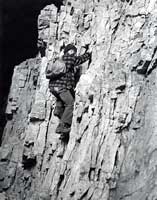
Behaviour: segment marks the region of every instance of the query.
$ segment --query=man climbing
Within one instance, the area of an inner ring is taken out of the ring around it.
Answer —
[[[56,108],[54,114],[60,119],[60,123],[58,125],[56,129],[56,133],[61,134],[63,137],[69,133],[71,128],[73,114],[74,98],[75,98],[74,89],[76,85],[76,78],[75,74],[79,65],[85,62],[91,58],[91,53],[87,52],[80,56],[76,56],[77,50],[77,48],[72,44],[68,44],[64,49],[64,55],[62,56],[62,60],[64,61],[66,68],[66,73],[62,76],[56,79],[50,79],[49,86],[51,92],[56,98]]]

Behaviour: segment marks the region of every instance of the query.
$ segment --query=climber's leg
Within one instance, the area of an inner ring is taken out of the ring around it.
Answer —
[[[54,112],[54,116],[58,117],[60,120],[62,116],[65,108],[63,102],[59,99],[57,97],[56,101],[56,105],[55,106],[53,114]]]
[[[65,109],[62,116],[61,120],[62,122],[71,126],[72,122],[73,112],[74,103],[74,99],[70,91],[68,90],[65,91],[60,94],[61,101],[62,99],[63,103],[64,101]]]
[[[74,102],[74,98],[71,93],[70,90],[66,90],[62,92],[59,95],[61,99],[64,103],[65,108],[63,114],[61,118],[61,121],[56,130],[57,133],[66,133],[70,131],[71,124],[72,122],[73,112]]]

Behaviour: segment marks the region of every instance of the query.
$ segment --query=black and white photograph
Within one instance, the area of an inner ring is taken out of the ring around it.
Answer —
[[[0,0],[0,200],[157,200],[157,0]]]

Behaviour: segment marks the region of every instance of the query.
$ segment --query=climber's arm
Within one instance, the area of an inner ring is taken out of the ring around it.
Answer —
[[[51,63],[54,61],[50,61],[47,66],[45,72],[46,77],[47,79],[51,79],[53,75],[52,74]]]
[[[45,75],[46,73],[46,78],[49,79],[51,79],[53,75],[52,76],[52,72],[48,71],[46,71]]]
[[[75,66],[80,65],[90,59],[91,55],[91,53],[87,53],[89,52],[82,54],[84,55],[79,56],[78,55],[75,59]]]

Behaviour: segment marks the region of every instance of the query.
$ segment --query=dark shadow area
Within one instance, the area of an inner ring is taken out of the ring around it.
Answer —
[[[37,23],[37,19],[41,9],[50,4],[55,4],[59,9],[62,4],[63,0],[1,0],[1,16],[2,21],[0,23],[0,45],[2,50],[1,54],[0,71],[0,139],[6,122],[4,113],[5,111],[9,89],[11,84],[11,80],[13,72],[14,66],[29,58],[35,57],[38,53],[37,42],[38,34]]]

